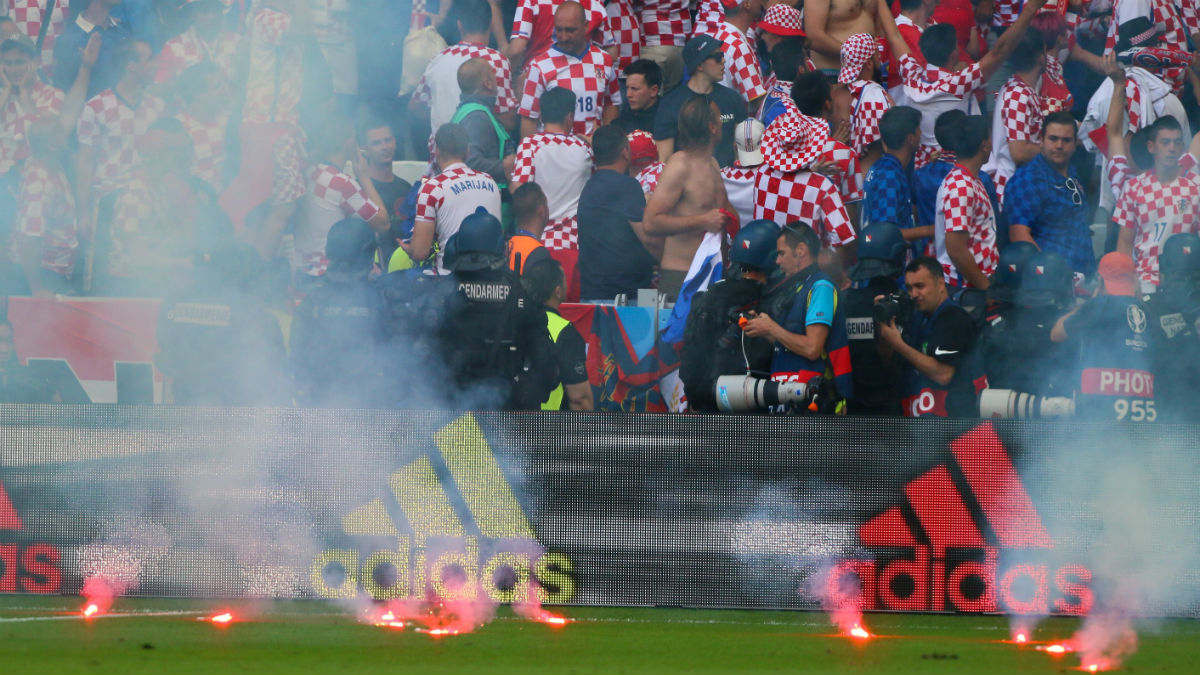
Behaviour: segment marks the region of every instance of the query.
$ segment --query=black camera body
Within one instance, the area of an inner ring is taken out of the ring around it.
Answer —
[[[873,319],[880,323],[887,323],[894,319],[899,324],[905,324],[915,311],[915,304],[906,291],[896,291],[885,296],[876,302],[873,307]]]

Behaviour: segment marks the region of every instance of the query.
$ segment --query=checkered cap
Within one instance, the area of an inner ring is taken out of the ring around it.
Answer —
[[[784,114],[775,119],[763,134],[761,150],[766,163],[770,166],[784,173],[792,173],[809,167],[820,157],[828,136],[828,127],[824,121],[798,114]]]
[[[843,43],[840,52],[842,66],[838,78],[838,84],[850,84],[858,79],[863,67],[871,58],[874,54],[881,50],[881,46],[876,39],[869,34],[861,33],[849,36]]]
[[[657,147],[651,134],[642,130],[635,130],[626,136],[630,147],[632,165],[639,171],[658,159]]]
[[[806,34],[803,29],[803,17],[799,10],[783,3],[778,3],[770,7],[758,24],[759,30],[782,36],[805,36]]]

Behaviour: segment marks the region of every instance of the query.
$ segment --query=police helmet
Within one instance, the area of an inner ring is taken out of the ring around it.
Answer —
[[[1168,238],[1163,245],[1159,258],[1159,264],[1162,281],[1167,282],[1178,280],[1193,280],[1200,279],[1200,236],[1191,232],[1176,234]]]
[[[337,271],[362,271],[370,268],[377,245],[375,233],[365,221],[356,217],[350,217],[339,221],[332,226],[327,235],[325,253],[331,268]]]
[[[1031,256],[1038,252],[1037,246],[1027,241],[1017,241],[1011,243],[1000,252],[996,270],[991,278],[988,293],[990,298],[997,301],[1011,303],[1015,300],[1017,290],[1020,286],[1021,274],[1024,266]]]
[[[907,254],[908,246],[899,227],[891,222],[876,222],[863,229],[859,236],[857,249],[858,261],[849,271],[850,278],[854,281],[865,281],[876,277],[897,278],[902,274]]]
[[[478,207],[476,212],[464,218],[457,233],[450,238],[443,259],[444,266],[453,271],[476,271],[495,267],[504,262],[506,243],[502,225],[498,219],[486,211],[483,207]]]
[[[733,238],[729,253],[731,261],[746,267],[769,272],[773,267],[776,255],[776,244],[781,231],[780,227],[773,221],[760,219],[752,221],[741,228]]]
[[[1043,307],[1052,306],[1065,307],[1070,304],[1074,296],[1074,273],[1065,261],[1057,254],[1046,251],[1040,251],[1029,257],[1025,263],[1020,275],[1016,298],[1017,304],[1027,307]]]

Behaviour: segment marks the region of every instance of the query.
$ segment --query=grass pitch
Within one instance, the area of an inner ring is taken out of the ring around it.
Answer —
[[[323,602],[228,603],[158,599],[118,599],[109,614],[86,621],[79,616],[79,597],[0,596],[0,673],[571,673],[1072,673],[1080,664],[1073,654],[1057,656],[1007,643],[1009,625],[1004,617],[877,614],[865,617],[866,626],[879,637],[863,642],[837,637],[823,614],[815,613],[625,608],[562,608],[571,623],[560,628],[520,619],[502,607],[494,620],[469,634],[436,638],[409,630],[400,631],[361,624],[336,605]],[[1141,633],[1139,650],[1119,672],[1152,673],[1200,673],[1200,621],[1164,621]],[[1034,633],[1032,640],[1066,639],[1078,628],[1078,620],[1049,619]],[[240,620],[223,628],[199,619],[230,609]]]

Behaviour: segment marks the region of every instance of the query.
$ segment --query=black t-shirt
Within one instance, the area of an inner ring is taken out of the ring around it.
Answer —
[[[653,134],[659,105],[657,101],[649,107],[639,110],[633,110],[626,100],[619,109],[619,114],[614,123],[621,127],[626,134],[631,133],[636,130],[641,130]]]
[[[555,352],[558,364],[559,378],[564,385],[572,385],[586,382],[588,378],[586,367],[586,343],[574,325],[569,324],[563,328],[555,342]],[[564,396],[564,406],[566,401]]]
[[[389,182],[381,182],[371,178],[372,182],[387,209],[391,227],[387,235],[379,235],[380,259],[381,268],[386,271],[391,256],[398,247],[396,240],[404,238],[402,226],[407,217],[404,209],[405,201],[412,188],[411,184],[399,177],[395,177]]]
[[[637,237],[629,223],[642,221],[645,205],[645,198],[636,179],[609,169],[599,169],[589,179],[581,192],[578,208],[579,263],[582,296],[584,300],[610,299],[622,292],[633,298],[639,288],[649,288],[655,261]]]
[[[918,351],[955,368],[953,378],[947,386],[943,386],[922,374],[912,364],[907,365],[902,404],[904,415],[915,417],[928,415],[962,417],[977,416],[978,410],[975,399],[975,380],[983,375],[982,366],[974,349],[977,337],[976,324],[963,308],[948,300],[934,312],[932,317],[916,311],[903,331],[904,341]]]
[[[747,117],[747,106],[741,96],[731,89],[720,84],[715,84],[712,92],[708,94],[700,94],[693,91],[684,83],[667,94],[660,100],[653,133],[655,140],[663,140],[676,138],[678,114],[685,103],[695,97],[704,96],[716,104],[721,115],[722,127],[722,136],[715,148],[714,155],[721,167],[733,165],[735,158],[733,142],[736,125]]]

